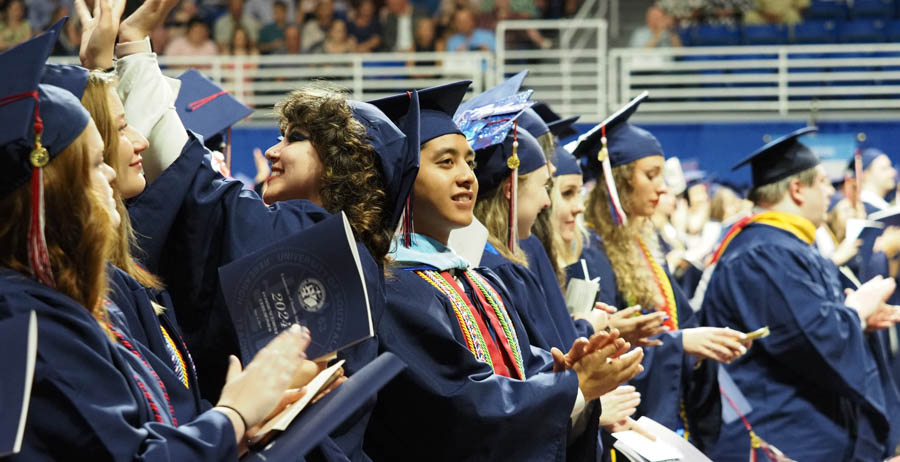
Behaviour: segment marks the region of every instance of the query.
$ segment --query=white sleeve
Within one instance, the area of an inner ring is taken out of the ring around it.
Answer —
[[[123,103],[127,121],[131,125],[149,141],[149,147],[142,153],[145,176],[148,182],[152,182],[170,165],[176,160],[188,139],[187,133],[174,107],[180,86],[180,81],[164,76],[160,70],[156,54],[151,51],[149,37],[141,41],[120,43],[116,47],[117,56],[124,56],[116,61],[116,70],[118,78],[118,93]]]

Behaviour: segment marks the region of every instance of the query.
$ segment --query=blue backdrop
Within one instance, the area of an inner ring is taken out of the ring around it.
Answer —
[[[677,124],[641,124],[660,140],[667,157],[677,156],[684,162],[696,161],[700,169],[712,174],[718,178],[739,184],[748,184],[750,180],[750,170],[745,168],[735,172],[730,171],[731,166],[766,142],[771,137],[777,137],[802,127],[804,122],[769,122],[765,123],[699,123]],[[855,138],[860,133],[865,134],[866,140],[860,147],[875,146],[886,152],[896,164],[900,161],[900,147],[894,144],[896,136],[900,133],[900,121],[855,121],[851,122],[822,122],[818,125],[821,133],[846,135]],[[233,151],[232,169],[236,176],[240,174],[252,179],[256,175],[252,155],[253,149],[258,147],[264,152],[268,147],[277,143],[278,129],[274,127],[242,127],[233,129]],[[576,127],[582,132],[590,129],[592,125],[580,124]]]

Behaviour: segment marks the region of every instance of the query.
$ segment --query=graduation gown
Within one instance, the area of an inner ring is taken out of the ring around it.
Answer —
[[[565,341],[571,346],[572,342],[567,340],[566,336],[572,332],[566,321],[571,323],[572,319],[569,313],[552,264],[542,243],[534,234],[518,242],[527,257],[529,266],[528,270],[536,277],[544,291],[548,308],[557,323]],[[574,320],[574,338],[583,337],[588,338],[594,333],[594,329],[588,321],[582,319]]]
[[[701,362],[698,367],[696,357],[684,353],[681,330],[663,333],[655,338],[664,342],[659,346],[644,348],[643,371],[630,382],[641,395],[641,402],[637,411],[638,415],[646,416],[673,430],[683,427],[686,418],[691,443],[703,451],[715,442],[721,422],[721,402],[719,397],[716,362],[707,360]],[[591,278],[600,277],[600,289],[598,300],[621,309],[629,306],[617,287],[616,277],[609,259],[605,253],[601,236],[592,232],[581,256],[587,263]],[[698,327],[699,323],[686,297],[675,282],[669,277],[675,297],[679,329]],[[583,278],[581,266],[580,262],[567,268],[567,276]]]
[[[494,374],[489,365],[478,361],[467,347],[450,299],[414,272],[398,268],[388,279],[386,289],[388,305],[379,328],[380,349],[395,353],[410,366],[382,390],[366,438],[366,452],[376,461],[410,460],[453,461],[470,460],[565,461],[570,415],[577,396],[578,380],[574,371],[552,373],[552,360],[546,351],[529,346],[529,339],[515,309],[508,309],[521,349],[526,379],[521,380]],[[498,278],[490,270],[478,269],[479,273],[493,285],[507,307],[511,307],[509,295]]]
[[[254,191],[245,190],[240,181],[222,177],[211,165],[209,152],[195,135],[189,132],[189,138],[178,159],[138,196],[128,202],[128,209],[138,240],[138,255],[149,270],[162,278],[174,303],[177,320],[196,363],[202,397],[212,402],[216,401],[223,385],[229,354],[239,355],[239,344],[219,283],[219,267],[313,225],[329,215],[324,209],[306,200],[292,200],[266,206]],[[357,245],[367,285],[373,323],[377,327],[384,309],[384,279],[382,267],[372,259],[364,245]],[[367,460],[361,452],[361,439],[372,406],[368,406],[331,435],[352,460]],[[339,358],[347,360],[343,369],[348,377],[376,357],[378,340],[370,339],[339,352]]]
[[[188,421],[179,420],[176,426],[165,399],[165,390],[146,363],[121,342],[112,340],[88,311],[73,300],[35,281],[5,268],[0,270],[0,318],[36,311],[38,322],[38,350],[22,452],[3,460],[34,462],[71,459],[75,454],[81,460],[143,461],[188,461],[237,460],[237,451],[232,424],[225,415],[215,411],[205,412]],[[153,359],[153,353],[131,337],[128,325],[115,328],[143,359]],[[110,305],[110,322],[115,326],[122,318],[117,306]],[[156,406],[155,411],[145,396],[150,396]]]
[[[122,270],[109,264],[107,272],[110,290],[109,299],[118,309],[114,310],[119,319],[123,330],[127,330],[130,338],[149,349],[153,354],[146,357],[165,385],[178,421],[187,421],[212,407],[210,403],[201,398],[195,369],[188,349],[174,320],[174,308],[166,292],[147,288],[143,286]],[[157,315],[150,301],[161,304],[167,311]]]
[[[789,231],[753,222],[735,236],[724,252],[709,283],[702,309],[709,325],[726,326],[745,332],[769,325],[771,336],[755,342],[749,352],[725,367],[754,409],[747,416],[756,433],[796,461],[878,461],[887,455],[888,425],[887,403],[875,359],[869,349],[856,311],[846,306],[835,267],[814,248]],[[739,420],[723,427],[720,440],[710,455],[716,461],[745,461],[750,447],[746,429]]]

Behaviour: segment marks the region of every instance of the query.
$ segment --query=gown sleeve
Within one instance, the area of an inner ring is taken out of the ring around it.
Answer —
[[[42,289],[46,293],[33,297],[22,293],[0,296],[0,313],[9,308],[23,312],[34,308],[38,313],[38,354],[22,452],[11,457],[11,461],[35,461],[68,460],[75,454],[86,460],[143,461],[183,461],[236,460],[237,452],[233,428],[228,418],[217,411],[208,411],[176,427],[156,422],[148,405],[140,399],[141,390],[134,378],[126,375],[123,360],[97,322],[81,307],[48,289]]]

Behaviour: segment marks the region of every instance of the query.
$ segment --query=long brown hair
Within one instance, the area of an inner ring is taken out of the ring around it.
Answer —
[[[389,250],[395,227],[386,211],[386,189],[377,153],[368,142],[365,127],[354,118],[344,92],[335,86],[317,82],[291,92],[286,99],[276,105],[281,131],[285,132],[290,125],[306,130],[323,166],[322,186],[319,192],[326,210],[333,213],[343,210],[356,235],[366,246],[376,261],[384,260]]]
[[[515,263],[528,267],[527,257],[520,247],[517,242],[513,243],[513,251],[510,250],[507,243],[509,222],[509,202],[505,195],[504,186],[507,180],[502,183],[485,197],[476,201],[474,212],[475,217],[486,227],[489,233],[488,242],[505,258]],[[528,174],[518,176],[518,185],[520,188],[528,177]],[[511,224],[516,227],[516,222]]]
[[[105,329],[106,309],[102,301],[107,292],[106,264],[111,248],[111,221],[102,204],[91,188],[92,165],[85,131],[43,169],[45,213],[45,233],[50,262],[56,285],[55,289],[84,306]],[[7,195],[0,198],[0,214],[5,218],[0,225],[0,265],[30,276],[26,245],[31,212],[31,191],[29,182]]]
[[[104,161],[117,170],[119,163],[115,161],[118,154],[119,142],[119,133],[117,125],[111,114],[108,97],[109,92],[114,90],[116,83],[114,75],[98,71],[92,71],[89,75],[87,86],[81,100],[83,105],[91,115],[104,142]],[[162,288],[162,284],[158,278],[140,266],[135,260],[132,253],[138,249],[136,236],[130,221],[128,211],[120,194],[118,188],[113,188],[116,208],[121,218],[120,224],[114,235],[112,252],[110,262],[128,274],[143,286],[156,289]]]
[[[663,303],[652,272],[644,262],[645,257],[636,242],[636,237],[642,237],[645,244],[651,248],[659,243],[653,237],[652,223],[645,217],[631,215],[632,205],[630,199],[633,192],[632,183],[635,172],[634,162],[613,168],[613,177],[625,212],[628,216],[627,225],[619,226],[612,222],[609,197],[604,177],[600,175],[596,185],[590,193],[585,213],[585,220],[588,226],[602,238],[605,252],[610,261],[617,280],[617,287],[628,305],[639,304],[647,309],[656,309]]]

